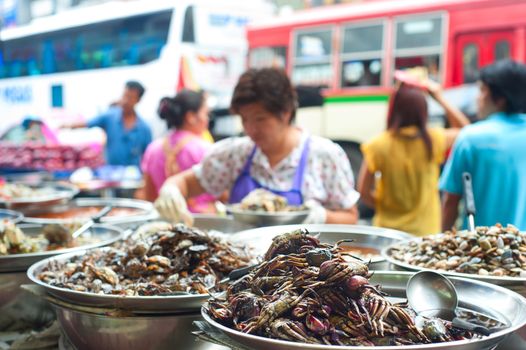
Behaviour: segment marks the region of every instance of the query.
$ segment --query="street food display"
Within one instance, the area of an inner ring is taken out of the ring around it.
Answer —
[[[50,262],[47,267],[39,271],[37,278],[48,285],[83,292],[99,294],[135,296],[162,296],[186,294],[205,294],[221,290],[226,287],[219,282],[232,271],[250,264],[251,257],[243,247],[237,247],[225,241],[222,237],[214,236],[202,231],[179,224],[165,226],[157,229],[147,229],[133,235],[130,239],[111,248],[90,250],[83,254],[74,256],[63,262]]]
[[[73,239],[71,235],[79,226],[77,225],[48,225],[44,226],[40,234],[35,236],[33,235],[26,235],[19,226],[8,220],[4,220],[0,225],[0,256],[4,255],[23,254],[42,252],[71,248],[84,245],[99,242],[100,238],[93,236],[81,236]]]
[[[221,324],[245,334],[251,334],[263,337],[312,344],[366,346],[425,344],[477,338],[473,333],[453,327],[451,322],[436,318],[429,318],[418,315],[404,302],[398,303],[389,300],[379,285],[372,285],[369,280],[371,274],[363,261],[347,256],[340,248],[341,242],[325,244],[301,229],[275,237],[262,262],[247,275],[232,284],[223,297],[211,297],[205,310],[209,317]]]
[[[249,193],[241,202],[238,209],[249,211],[260,211],[272,213],[275,212],[285,212],[305,210],[308,209],[304,206],[290,206],[286,198],[264,189],[260,188]]]
[[[389,248],[386,255],[394,261],[402,263],[416,267],[482,276],[526,278],[526,234],[511,225],[505,226],[498,224],[490,227],[477,227],[476,232],[464,231],[457,232],[451,231],[442,234],[424,237],[420,240],[414,240],[398,243]]]

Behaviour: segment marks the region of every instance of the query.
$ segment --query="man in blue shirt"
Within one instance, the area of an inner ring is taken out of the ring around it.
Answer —
[[[121,165],[125,166],[132,165],[139,167],[142,156],[147,146],[152,140],[152,136],[150,128],[140,116],[136,112],[134,108],[141,98],[145,90],[141,84],[135,81],[129,81],[126,84],[122,98],[118,103],[112,106],[104,113],[92,119],[86,123],[82,123],[71,126],[75,128],[84,127],[99,127],[105,131],[106,135],[106,160],[108,165]]]
[[[484,120],[464,128],[457,139],[450,158],[445,167],[440,180],[440,188],[443,192],[442,215],[442,225],[443,231],[452,228],[458,216],[458,207],[463,191],[462,174],[467,171],[472,175],[472,179],[476,210],[476,224],[488,226],[500,223],[504,225],[513,224],[522,230],[526,230],[526,113],[526,66],[512,61],[501,61],[480,70],[480,93],[477,101],[479,117]]]

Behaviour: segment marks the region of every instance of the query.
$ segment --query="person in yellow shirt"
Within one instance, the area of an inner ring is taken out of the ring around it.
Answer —
[[[364,157],[358,181],[358,189],[365,204],[374,208],[373,225],[397,229],[420,236],[441,232],[441,217],[439,192],[438,188],[439,168],[444,161],[446,152],[452,145],[461,128],[469,123],[468,118],[459,110],[447,102],[443,96],[439,85],[428,80],[422,87],[444,108],[450,127],[449,129],[427,127],[428,109],[423,89],[402,83],[391,96],[390,107],[387,123],[387,130],[361,147]]]

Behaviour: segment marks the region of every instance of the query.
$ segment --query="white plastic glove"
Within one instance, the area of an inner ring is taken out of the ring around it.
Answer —
[[[309,208],[310,212],[306,219],[304,220],[303,224],[322,224],[326,223],[326,219],[327,213],[325,208],[318,202],[314,200],[309,200],[305,202],[305,206]]]
[[[182,222],[188,226],[193,226],[193,218],[188,209],[186,201],[175,183],[166,182],[161,188],[157,200],[153,203],[162,218],[170,222]]]

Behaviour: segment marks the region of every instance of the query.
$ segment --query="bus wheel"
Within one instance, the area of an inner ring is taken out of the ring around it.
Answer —
[[[362,164],[363,156],[358,143],[346,141],[335,141],[342,147],[350,161],[355,181],[355,186],[356,186],[361,165]],[[374,213],[374,209],[367,206],[360,201],[358,203],[358,207],[360,214],[360,219],[367,219],[368,221],[373,217]]]

